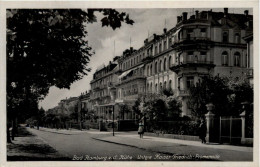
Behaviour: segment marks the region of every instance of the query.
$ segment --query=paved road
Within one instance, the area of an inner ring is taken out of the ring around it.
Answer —
[[[100,137],[101,135],[85,133],[81,133],[69,135],[55,133],[43,131],[39,131],[34,129],[30,129],[30,131],[38,136],[54,148],[60,153],[68,157],[71,157],[72,160],[114,160],[121,161],[125,160],[129,161],[130,160],[143,160],[152,157],[155,161],[154,157],[159,153],[144,150],[132,147],[126,146],[110,143],[100,141],[92,139],[92,137]],[[162,155],[167,155],[163,154],[159,154]],[[102,134],[105,135],[107,134]],[[110,158],[112,159],[107,159]]]
[[[144,140],[140,140],[137,135],[116,134],[116,137],[112,137],[111,134],[105,133],[92,133],[77,131],[63,134],[61,131],[52,132],[44,131],[40,131],[33,129],[28,129],[41,138],[60,153],[75,160],[123,160],[154,160],[159,161],[166,160],[164,161],[181,160],[209,160],[232,161],[252,161],[253,157],[253,152],[246,149],[238,150],[230,150],[229,147],[220,149],[214,146],[196,146],[200,143],[196,143],[197,145],[191,145],[183,141],[185,143],[164,142],[159,138],[145,136]],[[99,141],[92,138],[100,139]],[[115,158],[113,159],[107,159],[109,158]]]

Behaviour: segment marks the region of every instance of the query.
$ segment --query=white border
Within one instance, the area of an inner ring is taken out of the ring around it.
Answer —
[[[84,166],[104,166],[109,167],[120,166],[129,167],[134,165],[143,166],[187,166],[197,167],[206,166],[221,166],[225,167],[236,166],[236,167],[245,166],[255,167],[259,166],[259,102],[259,86],[258,88],[259,80],[259,48],[258,50],[259,42],[259,2],[256,0],[247,1],[247,0],[242,1],[232,0],[227,1],[225,0],[214,1],[202,0],[198,1],[194,0],[184,1],[152,1],[146,0],[141,2],[136,0],[132,1],[126,1],[122,2],[118,1],[62,1],[58,0],[54,1],[12,1],[0,0],[0,54],[0,63],[1,61],[0,70],[0,114],[0,136],[1,140],[0,145],[0,167],[10,166],[24,166],[28,167],[35,166],[82,166],[84,163]],[[254,26],[254,99],[254,113],[255,117],[254,126],[254,147],[253,162],[186,162],[175,162],[177,161],[166,162],[162,161],[158,162],[151,161],[147,162],[137,162],[133,161],[121,162],[82,162],[76,161],[77,162],[70,161],[62,162],[48,162],[44,161],[34,162],[6,162],[6,131],[5,127],[6,123],[6,90],[5,92],[6,84],[6,46],[5,48],[6,40],[6,35],[5,31],[6,23],[6,8],[224,8],[222,7],[237,8],[253,8]]]

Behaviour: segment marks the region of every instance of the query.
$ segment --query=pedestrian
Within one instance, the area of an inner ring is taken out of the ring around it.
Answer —
[[[139,123],[138,133],[140,136],[140,138],[143,138],[144,130],[144,125],[141,120]]]
[[[199,126],[199,138],[200,138],[202,143],[206,143],[206,139],[205,139],[207,131],[206,121],[204,117],[201,121],[200,125]]]

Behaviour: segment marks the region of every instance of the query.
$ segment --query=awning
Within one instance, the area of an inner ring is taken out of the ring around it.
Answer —
[[[124,72],[117,78],[121,79],[122,78],[131,72],[133,70],[129,70]]]
[[[176,36],[181,30],[181,28],[177,30],[173,35],[174,36]]]

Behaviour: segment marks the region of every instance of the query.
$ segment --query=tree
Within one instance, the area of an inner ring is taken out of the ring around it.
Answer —
[[[167,98],[167,120],[173,121],[171,120],[177,120],[179,118],[182,111],[181,108],[181,103],[178,101],[172,96],[171,96]]]
[[[11,115],[10,119],[17,117],[19,108],[21,103],[25,103],[31,99],[37,103],[47,95],[50,87],[55,86],[59,88],[69,88],[72,83],[79,80],[91,70],[88,66],[90,58],[93,54],[92,50],[87,41],[87,32],[85,29],[85,23],[92,23],[98,21],[94,12],[101,12],[105,16],[101,20],[103,26],[109,26],[115,29],[121,27],[121,22],[128,24],[134,23],[125,12],[120,13],[113,9],[90,9],[86,10],[74,9],[18,9],[8,9],[7,12],[7,105],[8,115]]]
[[[200,83],[195,87],[191,87],[190,90],[190,95],[188,101],[188,105],[191,110],[193,115],[198,118],[202,117],[207,113],[206,104],[211,103],[215,104],[215,108],[213,112],[217,115],[225,115],[229,114],[229,104],[228,95],[230,94],[230,90],[227,85],[227,80],[217,76],[213,77],[205,77],[203,78],[201,83]]]

